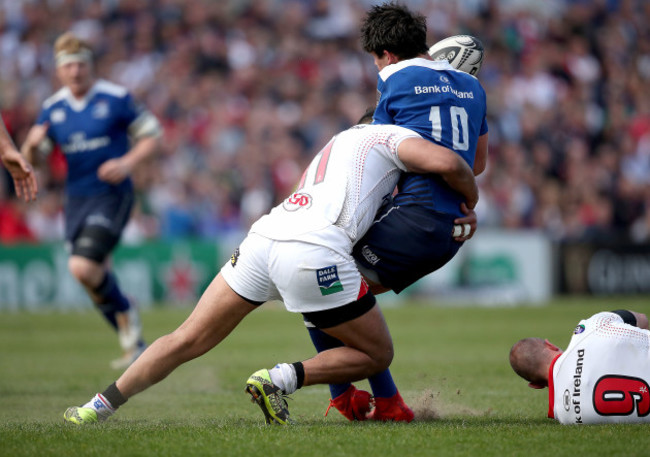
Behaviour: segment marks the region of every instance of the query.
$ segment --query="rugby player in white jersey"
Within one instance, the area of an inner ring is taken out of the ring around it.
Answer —
[[[488,135],[486,94],[477,78],[453,67],[447,60],[434,61],[429,57],[426,41],[426,18],[394,1],[370,7],[361,27],[361,46],[372,56],[379,71],[377,88],[379,96],[372,123],[400,125],[417,132],[424,138],[453,150],[469,164],[477,175],[484,170],[487,160]],[[436,175],[405,173],[399,179],[397,195],[382,207],[372,227],[354,246],[353,255],[374,293],[389,290],[398,293],[421,278],[441,268],[455,256],[465,241],[472,236],[476,228],[476,217],[463,217],[470,212],[462,207],[462,196]],[[368,379],[373,395],[350,384],[330,385],[331,405],[349,420],[412,421],[415,415],[403,399],[387,369]],[[310,336],[317,350],[322,351],[340,344],[306,322]],[[455,228],[461,228],[460,236],[455,236]]]
[[[122,370],[140,354],[145,346],[136,309],[122,291],[110,265],[110,255],[116,246],[129,219],[134,200],[133,185],[130,176],[131,172],[153,155],[158,148],[162,130],[155,116],[138,104],[124,87],[93,77],[92,52],[88,44],[68,31],[56,39],[54,46],[57,77],[63,87],[45,101],[36,124],[31,128],[21,149],[26,158],[34,165],[39,166],[41,152],[51,150],[54,144],[60,146],[66,159],[67,169],[64,212],[66,246],[70,253],[68,267],[71,273],[84,288],[95,305],[116,332],[124,355],[110,363],[113,368]]]
[[[81,407],[69,407],[64,415],[66,421],[81,424],[104,420],[129,398],[163,379],[181,364],[203,354],[221,342],[245,316],[266,301],[280,299],[288,311],[302,314],[321,330],[341,341],[343,345],[301,362],[276,364],[275,368],[258,370],[247,380],[246,389],[261,408],[268,423],[288,424],[291,420],[284,396],[308,385],[347,382],[365,378],[388,368],[393,356],[392,340],[382,314],[360,273],[351,254],[355,241],[364,234],[372,223],[383,198],[391,193],[401,172],[437,173],[464,196],[470,208],[478,201],[478,191],[471,168],[456,153],[421,138],[417,133],[398,126],[363,125],[354,127],[335,136],[314,159],[304,174],[296,191],[253,225],[248,235],[206,290],[191,314],[174,332],[158,339],[110,386]]]
[[[510,351],[510,363],[515,372],[528,381],[530,387],[538,389],[549,387],[548,416],[564,424],[586,424],[650,422],[650,334],[647,315],[626,310],[618,310],[610,312],[602,312],[579,322],[565,352],[547,340],[539,338],[526,338],[517,342]]]

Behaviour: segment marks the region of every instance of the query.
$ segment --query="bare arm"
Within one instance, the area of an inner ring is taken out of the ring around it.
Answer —
[[[128,127],[128,133],[134,143],[132,147],[124,156],[106,161],[98,168],[98,177],[104,181],[113,184],[117,184],[121,182],[125,179],[142,163],[149,159],[159,149],[161,144],[162,128],[157,118],[148,110],[144,110]]]
[[[440,175],[449,185],[453,189],[465,196],[467,208],[473,209],[478,201],[478,189],[472,170],[461,156],[448,149],[421,138],[407,138],[400,143],[398,150],[399,157],[406,166],[409,171],[416,173],[432,173]]]
[[[16,150],[15,146],[7,131],[4,122],[0,126],[0,153],[4,157],[5,153]]]
[[[475,176],[480,175],[485,169],[487,165],[488,151],[488,132],[479,137],[476,150],[473,171]]]
[[[4,121],[0,127],[0,158],[3,164],[12,177],[16,193],[19,198],[21,197],[28,202],[35,199],[38,191],[37,182],[32,167],[25,157],[18,152],[4,125]]]
[[[128,153],[121,157],[109,160],[103,163],[98,170],[98,177],[104,181],[113,184],[117,184],[126,179],[138,165],[150,158],[160,146],[161,141],[159,136],[146,136],[139,139],[134,145]]]
[[[34,167],[39,167],[41,158],[39,152],[40,145],[44,142],[47,136],[47,131],[49,127],[49,123],[47,122],[42,124],[38,124],[31,127],[21,148],[21,152],[25,157]]]
[[[464,231],[462,236],[455,237],[454,239],[459,242],[463,242],[471,239],[477,228],[477,216],[473,209],[469,209],[465,204],[461,204],[461,210],[466,216],[454,220],[454,225],[464,226],[469,225],[470,229],[468,234]],[[473,171],[474,175],[477,176],[481,174],[485,169],[487,165],[488,149],[488,135],[487,133],[479,137],[476,149]]]

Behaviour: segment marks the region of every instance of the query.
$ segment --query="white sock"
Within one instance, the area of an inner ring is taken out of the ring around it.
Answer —
[[[283,390],[285,394],[291,394],[297,390],[297,377],[295,369],[292,364],[281,363],[269,370],[269,372],[272,382]]]
[[[84,407],[91,408],[97,412],[98,420],[103,421],[115,413],[115,409],[105,397],[98,393],[87,403],[82,406]]]
[[[126,313],[126,326],[118,328],[118,337],[121,348],[126,352],[130,352],[135,350],[139,341],[141,340],[142,327],[140,323],[139,316],[137,309],[132,306]]]

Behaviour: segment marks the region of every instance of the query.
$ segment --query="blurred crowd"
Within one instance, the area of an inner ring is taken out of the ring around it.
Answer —
[[[210,239],[240,234],[291,191],[310,159],[333,134],[353,124],[376,101],[376,67],[359,45],[359,24],[368,7],[379,1],[361,0],[0,0],[0,104],[2,116],[19,147],[45,99],[59,88],[53,69],[52,43],[63,31],[72,30],[95,48],[95,75],[125,86],[163,122],[164,146],[155,160],[135,173],[138,203],[124,242],[191,237]],[[449,35],[472,34],[482,39],[487,55],[479,77],[487,92],[490,141],[488,167],[480,179],[479,227],[540,229],[554,240],[650,240],[650,3],[646,0],[412,0],[402,2],[427,16],[430,45]],[[62,155],[56,150],[39,174],[39,201],[28,205],[15,200],[6,172],[0,173],[0,243],[62,239],[61,205],[66,166]]]

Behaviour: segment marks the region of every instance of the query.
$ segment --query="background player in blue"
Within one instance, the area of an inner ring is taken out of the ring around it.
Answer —
[[[124,369],[144,350],[138,314],[119,288],[116,278],[109,268],[109,256],[116,245],[129,218],[134,199],[133,186],[130,175],[133,169],[153,154],[158,146],[161,130],[158,120],[148,111],[137,105],[125,88],[94,77],[92,69],[92,53],[89,45],[70,33],[65,33],[56,40],[54,47],[57,77],[63,87],[45,101],[36,125],[31,128],[22,147],[24,155],[36,166],[40,150],[51,149],[52,142],[60,146],[67,160],[68,170],[65,189],[66,197],[65,207],[66,243],[71,255],[68,264],[70,272],[84,287],[92,300],[117,332],[124,355],[110,363],[115,369]]]
[[[454,150],[473,168],[476,176],[486,167],[488,141],[485,92],[476,78],[454,68],[446,61],[433,61],[429,56],[426,41],[426,20],[423,16],[410,12],[405,6],[392,2],[371,7],[362,25],[361,36],[363,49],[372,55],[378,70],[378,102],[374,112],[374,123],[402,125],[418,132],[425,138]],[[440,268],[455,256],[463,241],[471,237],[476,225],[454,237],[454,225],[472,220],[461,217],[471,213],[462,202],[463,198],[434,175],[404,174],[400,180],[396,197],[384,206],[373,225],[363,238],[356,243],[353,254],[362,273],[376,293],[392,289],[397,293],[424,276]],[[352,384],[331,385],[332,403],[347,419],[411,421],[415,415],[401,397],[388,370],[368,378],[374,395],[375,409],[366,415],[370,408],[370,394],[356,389]],[[319,351],[341,344],[307,324],[312,340]]]

